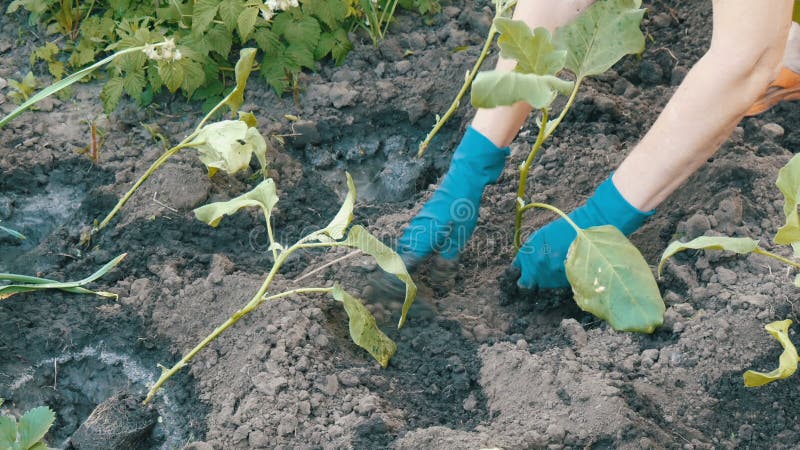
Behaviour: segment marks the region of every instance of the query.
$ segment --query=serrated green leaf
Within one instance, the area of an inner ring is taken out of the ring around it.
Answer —
[[[214,25],[206,32],[206,40],[209,45],[209,50],[214,52],[227,59],[230,54],[232,43],[232,35],[223,25]]]
[[[652,272],[641,254],[616,227],[608,225],[580,230],[569,249],[565,264],[566,274],[572,288],[575,300],[580,308],[606,321],[617,331],[629,331],[651,333],[662,324],[665,307]]]
[[[564,67],[567,54],[567,50],[558,50],[554,47],[549,31],[541,27],[537,28],[532,32],[525,22],[503,18],[498,18],[493,22],[501,34],[498,40],[502,57],[517,60],[515,71],[523,73],[530,73],[540,75],[554,75]]]
[[[304,16],[296,16],[288,12],[281,12],[274,17],[272,31],[284,37],[289,44],[307,48],[312,51],[317,46],[321,33],[320,23],[312,17]]]
[[[171,93],[175,93],[179,87],[183,84],[185,75],[183,67],[179,62],[164,60],[158,61],[158,73],[164,84]]]
[[[43,438],[55,420],[55,413],[46,406],[42,406],[31,409],[20,418],[17,428],[19,439],[19,445],[21,449],[28,449],[32,447]]]
[[[341,241],[342,244],[359,249],[363,252],[372,256],[383,270],[394,275],[399,279],[405,283],[405,296],[400,321],[399,319],[398,328],[402,327],[406,320],[407,314],[416,296],[417,288],[406,268],[401,257],[395,252],[376,238],[360,225],[354,225],[349,231],[344,241]]]
[[[784,350],[779,359],[779,367],[769,373],[765,373],[748,370],[743,375],[745,387],[758,387],[780,379],[784,379],[789,377],[794,374],[797,369],[798,361],[798,352],[788,336],[788,332],[792,322],[789,318],[785,320],[773,322],[765,326],[767,332],[779,341]]]
[[[217,170],[221,170],[229,174],[233,174],[248,167],[254,153],[263,165],[266,160],[266,141],[257,129],[249,127],[244,121],[236,120],[226,120],[204,126],[193,140],[187,144],[199,151],[199,159],[206,165],[211,175]]]
[[[526,102],[534,108],[539,109],[548,107],[556,97],[558,92],[569,93],[573,86],[572,82],[565,81],[551,75],[524,74],[517,72],[500,71],[494,70],[478,74],[472,84],[471,95],[472,105],[477,108],[491,108],[499,106],[510,105],[522,101]]]
[[[141,95],[146,85],[146,82],[144,68],[138,70],[126,73],[123,78],[123,88],[126,94],[135,99],[138,99]]]
[[[244,100],[244,92],[255,61],[256,49],[252,48],[241,48],[240,55],[235,67],[236,88],[228,96],[225,102],[229,107],[232,113],[236,115]]]
[[[773,240],[778,244],[789,245],[800,241],[800,217],[798,214],[798,202],[800,202],[800,153],[791,158],[789,162],[783,167],[779,171],[776,183],[784,197],[784,214],[786,218],[786,223],[778,231]]]
[[[748,238],[739,238],[720,236],[701,236],[685,243],[678,241],[672,242],[664,251],[660,259],[657,272],[660,278],[664,266],[667,260],[679,252],[690,249],[721,250],[731,251],[740,254],[746,254],[751,253],[758,248],[758,241]]]
[[[199,220],[213,227],[217,227],[222,218],[227,215],[231,215],[235,213],[240,209],[246,207],[260,207],[268,219],[271,215],[272,211],[278,200],[275,184],[273,180],[269,178],[262,182],[252,190],[245,194],[225,202],[217,202],[202,206],[194,210],[195,217]]]
[[[123,79],[118,76],[114,76],[105,83],[101,91],[100,96],[103,106],[104,112],[108,114],[115,110],[121,98],[124,88]]]
[[[301,5],[303,12],[307,15],[313,15],[333,30],[343,28],[338,24],[348,16],[348,2],[343,0],[304,0]]]
[[[259,48],[267,54],[274,54],[283,51],[284,45],[280,42],[280,37],[269,29],[264,27],[257,27],[253,35],[253,38],[256,42]]]
[[[20,293],[49,289],[55,289],[73,293],[88,294],[92,294],[110,298],[117,298],[116,294],[98,291],[97,292],[84,289],[83,286],[95,281],[117,266],[127,255],[127,252],[118,256],[91,275],[78,281],[72,282],[59,282],[47,279],[7,273],[0,273],[0,280],[8,280],[17,283],[26,283],[24,284],[15,284],[0,286],[0,300],[6,299],[13,295]]]
[[[0,449],[13,449],[17,438],[17,426],[16,421],[13,417],[7,416],[0,416]]]
[[[348,53],[352,50],[353,46],[345,30],[340,28],[334,31],[333,36],[333,45],[331,51],[331,55],[336,65],[341,65],[344,61]]]
[[[205,76],[204,69],[201,64],[193,60],[185,58],[180,61],[180,65],[181,65],[185,74],[184,79],[181,85],[181,89],[190,97],[205,81]]]
[[[288,89],[290,81],[287,74],[288,64],[293,63],[284,56],[283,51],[279,53],[266,55],[262,61],[260,72],[270,86],[280,95]]]
[[[293,45],[289,45],[286,50],[285,55],[299,67],[304,67],[312,70],[315,69],[315,60],[313,52],[309,48]]]
[[[220,5],[220,0],[196,0],[192,12],[192,33],[202,33],[206,31],[217,14],[218,9]]]
[[[253,30],[259,15],[259,9],[256,7],[246,7],[240,14],[237,19],[237,26],[241,42],[246,42],[248,38]]]
[[[223,0],[219,6],[219,14],[221,19],[229,31],[236,29],[239,18],[242,13],[245,9],[245,2],[241,0]]]
[[[354,343],[368,351],[379,364],[385,368],[397,349],[396,344],[379,329],[373,316],[360,300],[343,290],[337,282],[333,287],[332,296],[337,300],[342,302],[349,319],[349,333]]]
[[[611,67],[625,55],[641,53],[644,49],[645,41],[640,25],[645,9],[639,9],[642,0],[601,0],[595,2],[570,23],[558,28],[555,33],[554,42],[557,48],[567,51],[566,68],[573,72],[579,80],[585,77],[601,74]]]

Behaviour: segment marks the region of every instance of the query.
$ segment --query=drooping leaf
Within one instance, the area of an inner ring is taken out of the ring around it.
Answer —
[[[645,10],[640,8],[642,0],[600,0],[595,2],[570,23],[559,28],[555,31],[554,42],[557,48],[567,51],[566,68],[573,72],[578,79],[603,73],[611,67],[625,55],[641,53],[644,49],[645,41],[640,25]]]
[[[385,368],[397,349],[396,344],[379,329],[373,316],[360,300],[352,296],[342,289],[337,282],[334,286],[332,294],[335,299],[343,303],[349,319],[349,333],[354,343],[368,351],[379,364]]]
[[[658,267],[658,274],[660,278],[664,266],[667,260],[679,252],[690,249],[721,250],[731,251],[740,254],[747,254],[755,251],[758,247],[758,241],[748,238],[739,238],[720,236],[701,236],[685,243],[678,241],[672,242],[664,251],[661,257]]]
[[[21,233],[17,232],[17,231],[0,225],[0,231],[4,232],[12,236],[17,239],[21,240],[25,240],[28,238]]]
[[[255,154],[262,165],[266,164],[266,141],[256,128],[248,127],[246,122],[239,120],[224,120],[204,126],[193,140],[186,145],[196,148],[199,152],[199,158],[207,167],[212,175],[217,170],[221,170],[229,174],[233,174],[248,167],[253,154]]]
[[[274,207],[278,201],[275,184],[272,179],[266,179],[252,190],[240,196],[225,202],[217,202],[202,206],[193,211],[197,219],[215,228],[224,216],[233,214],[243,207],[260,207],[268,219]]]
[[[73,282],[59,282],[42,278],[25,276],[5,273],[0,273],[0,280],[7,280],[23,284],[13,284],[0,286],[0,300],[2,300],[19,293],[50,289],[56,289],[74,293],[88,294],[92,294],[110,298],[117,298],[117,294],[100,291],[94,291],[83,289],[83,286],[95,281],[117,266],[127,255],[127,252],[118,256],[106,264],[93,274],[81,280]]]
[[[495,70],[495,71],[482,72],[477,75],[472,84],[471,97],[472,105],[477,108],[490,108],[509,105],[522,101],[526,102],[534,108],[539,109],[548,107],[560,92],[568,94],[571,90],[574,83],[562,80],[552,75],[539,75]]]
[[[665,307],[652,272],[641,254],[616,227],[607,225],[580,230],[570,248],[565,262],[566,274],[573,290],[575,301],[582,310],[589,312],[606,321],[617,331],[630,331],[651,333],[662,324]]]
[[[19,439],[19,445],[21,449],[27,449],[31,448],[43,438],[55,420],[55,413],[46,406],[41,406],[32,409],[25,413],[20,419],[17,428]]]
[[[786,223],[778,231],[774,238],[775,243],[785,245],[789,245],[800,241],[800,216],[798,216],[798,202],[800,202],[800,154],[797,154],[782,168],[779,171],[776,183],[784,197],[784,214],[786,218]]]
[[[359,249],[363,252],[372,256],[383,270],[394,275],[399,279],[405,283],[405,297],[400,320],[399,319],[398,328],[402,327],[405,323],[407,314],[416,296],[417,288],[406,268],[401,257],[394,251],[372,235],[363,227],[359,225],[355,225],[349,231],[346,238],[341,242],[345,245]]]
[[[17,439],[17,427],[16,420],[10,416],[0,416],[0,449],[12,449]]]
[[[779,359],[779,367],[769,373],[765,373],[749,370],[743,374],[745,387],[755,387],[762,386],[778,379],[784,379],[794,374],[797,369],[798,361],[798,352],[787,334],[792,323],[790,319],[773,322],[766,325],[765,328],[769,334],[779,341],[784,350]]]
[[[503,18],[498,18],[493,22],[501,34],[498,40],[502,57],[517,60],[516,72],[529,73],[540,75],[554,75],[564,67],[567,51],[555,49],[549,31],[541,27],[537,28],[532,32],[525,22]]]
[[[244,93],[248,78],[252,70],[256,54],[256,49],[252,48],[242,48],[240,52],[240,57],[236,64],[235,68],[236,88],[228,96],[225,102],[229,107],[232,113],[236,114],[244,101]]]
[[[338,240],[344,237],[344,234],[347,228],[353,220],[353,212],[356,199],[356,189],[351,175],[346,172],[348,191],[344,201],[336,215],[328,225],[321,231],[329,236],[332,240]]]

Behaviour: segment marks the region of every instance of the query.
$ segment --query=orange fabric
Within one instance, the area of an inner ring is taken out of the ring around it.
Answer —
[[[761,98],[756,101],[745,114],[745,116],[751,116],[760,114],[771,108],[778,103],[782,101],[800,100],[800,74],[794,72],[784,67],[776,78],[769,86]]]

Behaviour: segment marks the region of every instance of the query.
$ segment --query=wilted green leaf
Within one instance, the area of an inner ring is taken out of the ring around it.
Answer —
[[[31,409],[20,418],[17,428],[19,439],[19,448],[28,450],[27,449],[31,448],[43,438],[55,420],[55,413],[46,406],[42,406]]]
[[[723,250],[731,251],[740,254],[747,254],[755,251],[758,247],[758,241],[748,238],[738,238],[719,236],[702,236],[685,243],[678,241],[672,242],[664,251],[661,257],[658,268],[658,275],[661,276],[663,267],[668,259],[679,252],[690,249]]]
[[[352,178],[350,174],[346,173],[348,189],[348,192],[345,199],[333,220],[321,231],[326,234],[331,238],[335,240],[339,240],[344,236],[344,232],[353,220],[353,212],[356,199],[356,189]]]
[[[800,241],[800,218],[798,215],[798,203],[800,200],[800,154],[797,154],[782,168],[779,171],[776,183],[784,197],[784,212],[786,219],[786,224],[780,228],[775,236],[774,241],[779,244],[789,245]]]
[[[477,75],[472,85],[471,97],[472,105],[477,108],[491,108],[499,106],[511,105],[523,100],[534,108],[540,109],[548,107],[556,97],[558,92],[569,94],[573,86],[572,82],[565,81],[551,75],[523,74],[518,72],[498,71],[481,72]]]
[[[4,232],[20,240],[24,240],[27,238],[22,234],[20,233],[15,230],[2,226],[0,226],[0,231]]]
[[[516,72],[529,73],[540,75],[554,75],[564,67],[567,54],[566,50],[556,50],[552,42],[550,33],[547,29],[540,27],[532,31],[525,22],[503,18],[498,18],[493,22],[501,34],[498,40],[502,57],[517,60]]]
[[[272,179],[266,179],[252,190],[240,196],[225,202],[217,202],[202,206],[193,211],[197,219],[215,228],[224,216],[233,214],[243,207],[260,207],[268,219],[271,215],[272,210],[278,201],[275,184]]]
[[[575,240],[570,247],[565,264],[566,274],[574,293],[575,301],[582,310],[589,312],[606,321],[617,331],[630,331],[651,333],[662,324],[665,307],[652,272],[641,254],[616,227],[607,225],[580,230]]]
[[[266,141],[256,128],[248,126],[246,122],[239,120],[225,120],[204,126],[193,140],[186,145],[196,148],[200,153],[199,158],[209,169],[210,176],[214,174],[216,170],[221,170],[229,174],[233,174],[248,167],[254,152],[262,166],[266,164]]]
[[[5,273],[0,273],[0,280],[8,280],[14,282],[20,282],[26,284],[15,284],[0,286],[0,300],[5,299],[15,294],[48,289],[57,289],[73,293],[92,294],[112,298],[117,298],[117,295],[112,293],[99,291],[93,291],[81,288],[85,285],[97,280],[119,264],[127,255],[127,252],[118,256],[106,264],[90,276],[78,281],[72,282],[59,282],[42,278],[25,276]]]
[[[557,29],[554,38],[556,47],[567,51],[566,68],[573,72],[578,79],[603,73],[626,55],[640,53],[644,50],[645,41],[640,25],[645,9],[639,9],[642,0],[599,0],[594,3],[570,23]]]
[[[758,387],[779,379],[784,379],[794,374],[797,369],[798,361],[798,354],[796,349],[788,335],[789,328],[793,322],[789,319],[773,322],[764,327],[775,339],[779,341],[784,350],[779,359],[779,367],[769,373],[765,373],[748,370],[743,375],[745,387]]]
[[[359,225],[356,225],[351,228],[342,244],[359,249],[364,252],[374,257],[379,266],[385,271],[396,276],[405,283],[406,289],[405,297],[400,320],[398,324],[398,328],[402,327],[405,323],[407,314],[416,296],[417,288],[407,270],[400,256],[395,252],[369,233],[365,228]]]
[[[230,108],[232,113],[236,115],[244,100],[244,91],[255,60],[256,53],[256,49],[252,48],[243,48],[240,52],[240,57],[236,64],[235,68],[236,88],[226,98],[225,102]]]
[[[352,296],[342,289],[337,282],[334,286],[332,294],[335,299],[342,302],[349,318],[349,330],[351,338],[354,343],[368,351],[382,367],[386,367],[389,361],[396,351],[397,347],[395,343],[379,329],[373,316],[360,300]]]

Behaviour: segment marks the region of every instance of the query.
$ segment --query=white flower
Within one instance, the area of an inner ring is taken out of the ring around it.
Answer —
[[[273,9],[261,9],[261,14],[264,20],[266,21],[270,21],[274,15],[275,14]]]
[[[176,49],[172,57],[173,61],[178,61],[182,59],[182,54],[179,49]]]

